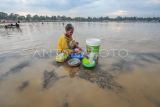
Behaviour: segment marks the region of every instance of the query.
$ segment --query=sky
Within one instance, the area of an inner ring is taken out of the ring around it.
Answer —
[[[10,13],[17,13],[23,15],[29,14],[34,15],[34,14],[43,15],[49,15],[47,16],[56,15],[63,15],[71,17],[87,17],[89,16],[94,17],[107,16],[111,17],[122,16],[130,16],[149,17],[160,17],[160,0],[0,0],[0,11]]]

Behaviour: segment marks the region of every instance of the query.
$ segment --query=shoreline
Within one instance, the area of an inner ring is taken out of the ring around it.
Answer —
[[[160,23],[160,21],[20,21],[20,23],[40,23],[44,24],[42,23],[55,22],[65,23],[72,22],[80,22],[93,23],[111,23],[111,22],[115,23],[113,22],[118,23]],[[12,21],[14,22],[0,22],[0,25],[14,23],[18,22],[16,21]]]

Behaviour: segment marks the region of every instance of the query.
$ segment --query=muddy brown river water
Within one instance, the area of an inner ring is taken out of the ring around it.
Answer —
[[[56,44],[58,37],[63,31],[64,27],[62,23],[58,22],[48,23],[21,23],[21,29],[0,29],[0,107],[73,107],[160,107],[160,54],[160,23],[121,23],[111,22],[105,23],[71,22],[75,27],[74,37],[80,44],[85,49],[85,39],[93,37],[100,38],[102,42],[101,50],[97,66],[93,69],[86,69],[81,66],[72,68],[65,63],[59,64],[54,61]]]

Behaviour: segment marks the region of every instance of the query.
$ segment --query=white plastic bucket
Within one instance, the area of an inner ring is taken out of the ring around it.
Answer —
[[[87,39],[86,42],[87,53],[94,52],[92,53],[97,53],[98,54],[100,49],[101,41],[100,39],[94,38],[90,38],[92,39]]]

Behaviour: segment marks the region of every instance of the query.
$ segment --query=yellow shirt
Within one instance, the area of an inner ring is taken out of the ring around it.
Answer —
[[[72,38],[69,38],[67,37],[63,34],[62,34],[59,39],[58,42],[57,46],[57,50],[60,52],[63,52],[67,54],[71,54],[73,51],[73,50],[69,48],[69,44],[71,40],[72,42]]]

